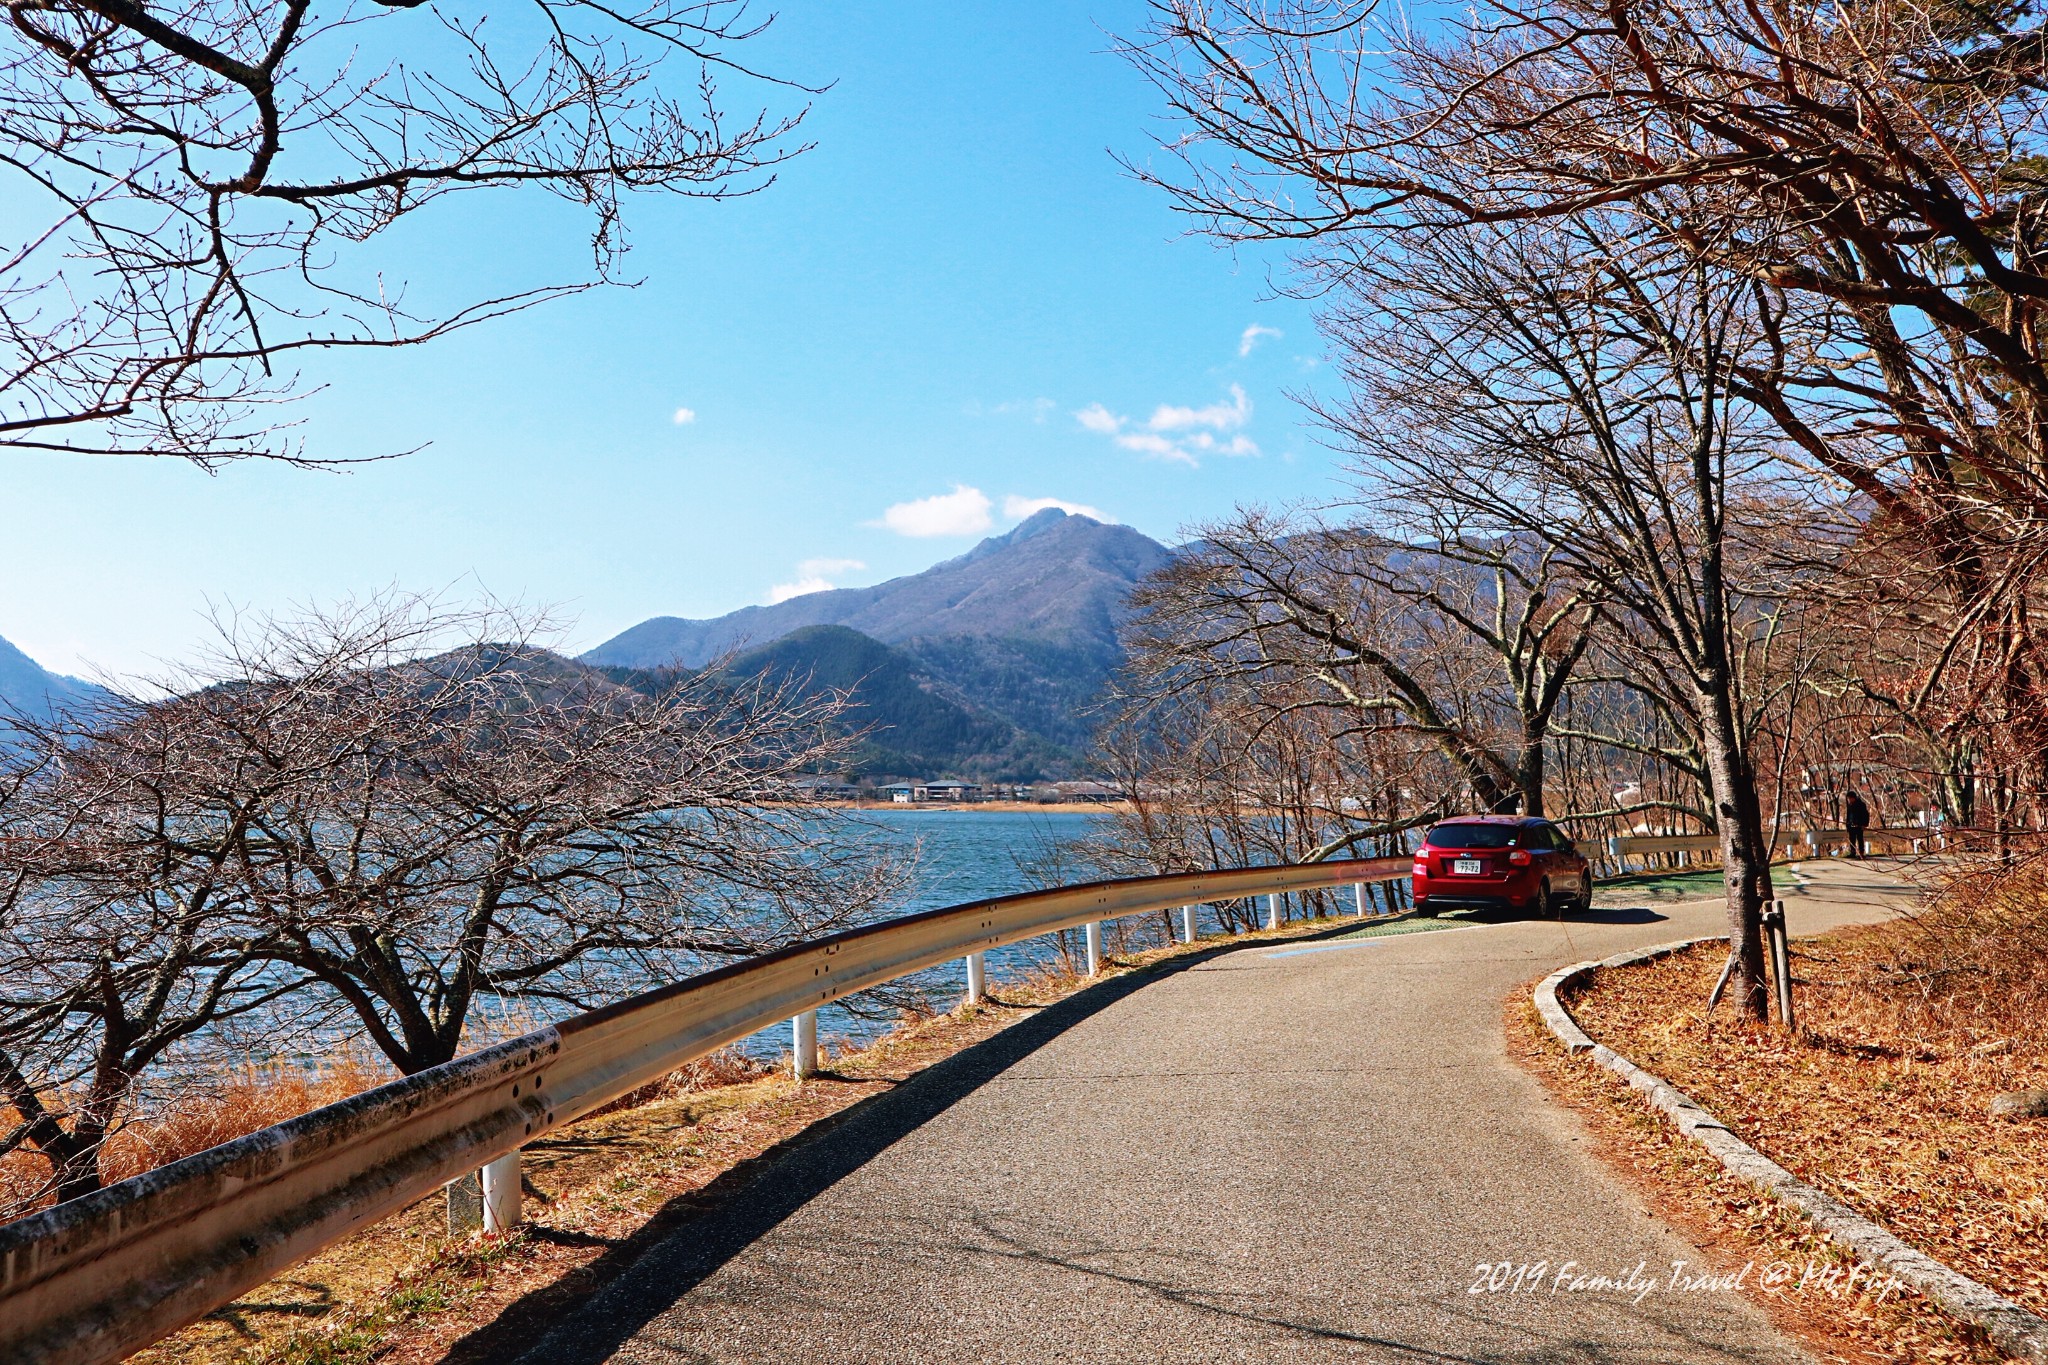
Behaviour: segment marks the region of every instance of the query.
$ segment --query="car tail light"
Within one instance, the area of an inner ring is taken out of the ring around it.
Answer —
[[[1513,866],[1528,866],[1532,861],[1532,855],[1526,850],[1517,849],[1510,852],[1508,859]]]
[[[1426,862],[1418,860],[1413,864],[1413,875],[1426,878],[1429,874],[1429,868]]]

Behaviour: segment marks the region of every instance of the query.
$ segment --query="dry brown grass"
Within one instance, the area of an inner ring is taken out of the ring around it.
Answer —
[[[2041,1313],[2048,1305],[2048,1120],[1999,1120],[1988,1112],[2001,1091],[2048,1088],[2048,860],[2034,858],[2011,868],[1958,865],[1915,915],[1886,924],[1841,930],[1795,943],[1793,975],[1801,1026],[1797,1034],[1704,1013],[1704,1002],[1724,955],[1716,945],[1618,971],[1599,972],[1568,1004],[1587,1032],[1698,1099],[1748,1142],[1925,1252]],[[1653,1125],[1664,1144],[1681,1141],[1630,1092],[1584,1062],[1568,1068],[1589,1073],[1578,1088]]]
[[[1870,1024],[1886,1034],[1936,1051],[1966,1043],[1981,1047],[2013,1046],[2017,1052],[2048,1054],[2048,853],[2034,853],[2009,866],[1982,856],[1953,863],[1920,912],[1872,937],[1858,953],[1866,974],[1856,983],[1857,1007]]]
[[[103,1157],[103,1175],[110,1184],[297,1116],[383,1083],[394,1074],[387,1066],[344,1051],[312,1068],[284,1063],[252,1065],[185,1082],[177,1099],[123,1123],[108,1140]],[[31,1150],[18,1149],[0,1157],[0,1220],[19,1216],[49,1204],[50,1163]],[[0,1132],[13,1127],[20,1119],[12,1108],[0,1106]]]

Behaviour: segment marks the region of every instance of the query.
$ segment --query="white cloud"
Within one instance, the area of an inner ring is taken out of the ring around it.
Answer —
[[[1058,508],[1068,513],[1084,516],[1106,524],[1114,524],[1115,519],[1091,506],[1048,497],[1040,498],[1026,498],[1016,494],[1010,494],[1005,497],[1003,504],[1003,515],[1008,519],[1021,520],[1049,508]]]
[[[1100,434],[1115,435],[1120,429],[1125,419],[1118,417],[1111,413],[1099,402],[1075,413],[1076,418],[1083,428]]]
[[[1251,404],[1241,387],[1234,384],[1229,387],[1231,401],[1198,408],[1183,407],[1163,404],[1156,408],[1147,425],[1154,431],[1171,431],[1199,427],[1227,430],[1243,426],[1251,418]]]
[[[988,496],[976,488],[956,483],[952,492],[892,505],[885,510],[879,522],[870,523],[906,536],[920,538],[973,535],[989,530],[993,524],[991,515],[992,503]]]
[[[767,601],[770,606],[803,595],[832,589],[837,585],[830,580],[843,574],[866,568],[864,562],[855,559],[835,558],[815,558],[802,561],[796,567],[797,576],[794,581],[775,585],[769,589]]]
[[[1185,445],[1197,451],[1235,457],[1251,456],[1260,454],[1260,448],[1248,438],[1240,434],[1232,437],[1227,441],[1220,440],[1206,432],[1197,432],[1183,439]]]
[[[674,412],[672,418],[673,424],[680,426],[694,423],[698,416],[694,409],[687,407],[679,407]]]
[[[1115,438],[1119,446],[1161,459],[1196,466],[1199,462],[1195,456],[1181,445],[1165,437],[1145,432],[1122,433]]]
[[[1198,466],[1202,454],[1237,456],[1260,454],[1258,445],[1241,433],[1222,440],[1220,434],[1237,431],[1248,423],[1253,412],[1251,401],[1239,385],[1229,386],[1229,400],[1198,407],[1159,404],[1141,428],[1097,402],[1073,414],[1081,428],[1111,438],[1118,446],[1161,460]]]
[[[1284,334],[1281,330],[1254,323],[1247,326],[1241,334],[1237,352],[1240,358],[1248,356],[1262,338],[1280,339]]]

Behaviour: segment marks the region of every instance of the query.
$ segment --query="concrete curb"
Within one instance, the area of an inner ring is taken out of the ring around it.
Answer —
[[[1620,1076],[1689,1137],[1703,1146],[1732,1174],[1778,1198],[1865,1261],[1887,1270],[1956,1316],[1981,1328],[1996,1346],[2014,1356],[2048,1365],[2048,1321],[1982,1284],[1927,1256],[1818,1188],[1802,1180],[1737,1137],[1696,1100],[1587,1035],[1558,998],[1558,990],[1597,968],[1616,968],[1648,962],[1702,943],[1726,943],[1721,935],[1677,941],[1566,967],[1545,978],[1535,989],[1534,1002],[1547,1027],[1573,1055],[1589,1053],[1595,1062]]]

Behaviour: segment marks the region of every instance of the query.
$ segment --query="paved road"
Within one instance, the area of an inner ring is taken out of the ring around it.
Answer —
[[[1574,1292],[1468,1293],[1478,1263],[1571,1262],[1618,1278],[1641,1262],[1653,1277],[1701,1257],[1594,1161],[1576,1123],[1505,1057],[1500,1022],[1504,994],[1558,964],[1718,929],[1718,904],[1608,910],[1572,923],[1511,923],[1332,944],[1313,951],[1225,950],[1163,977],[1105,983],[938,1067],[766,1169],[740,1198],[674,1236],[534,1347],[530,1362],[1436,1361],[1781,1361],[1803,1357],[1734,1294]],[[1788,912],[1795,933],[1888,914],[1905,901],[1896,884],[1869,868],[1819,864]]]

